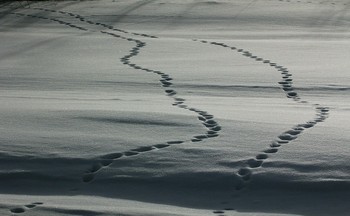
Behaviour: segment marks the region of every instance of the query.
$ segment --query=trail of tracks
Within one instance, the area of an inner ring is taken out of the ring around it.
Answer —
[[[271,144],[265,149],[254,157],[246,161],[246,167],[243,167],[238,170],[237,174],[241,179],[240,183],[236,186],[236,190],[240,190],[248,185],[253,173],[254,169],[260,168],[270,155],[277,153],[282,146],[289,144],[298,138],[302,133],[308,129],[313,127],[317,124],[326,120],[329,114],[329,108],[318,104],[313,104],[315,111],[315,116],[313,119],[294,126],[289,130],[283,132],[271,142]],[[271,61],[258,56],[247,50],[227,45],[223,43],[217,42],[213,42],[205,40],[193,40],[206,44],[218,46],[229,49],[236,52],[244,57],[260,62],[274,68],[278,72],[281,74],[281,79],[278,83],[281,87],[281,88],[285,93],[287,98],[289,98],[299,103],[304,103],[309,104],[308,100],[303,102],[293,86],[293,80],[292,75],[287,68]],[[216,214],[221,214],[225,213],[225,210],[218,210],[213,212]]]
[[[349,3],[344,3],[328,1],[318,1],[302,0],[273,0],[271,1],[276,1],[289,3],[293,3],[308,4],[326,5],[332,5],[330,6],[341,5],[349,5]]]
[[[199,142],[205,139],[217,137],[221,128],[219,124],[215,121],[214,116],[203,110],[186,105],[186,100],[178,96],[176,90],[172,88],[174,79],[168,74],[162,71],[152,69],[143,67],[132,62],[132,58],[138,55],[147,44],[146,42],[124,35],[132,35],[152,39],[157,39],[156,36],[131,32],[105,24],[91,21],[80,15],[63,11],[59,11],[41,8],[34,8],[37,10],[59,13],[73,17],[84,23],[105,28],[107,29],[98,32],[118,39],[129,41],[135,44],[127,54],[120,59],[122,63],[136,70],[153,74],[159,76],[160,85],[164,91],[165,95],[173,99],[173,105],[179,108],[188,110],[194,112],[198,115],[198,119],[202,122],[206,129],[205,133],[194,136],[188,140],[175,140],[167,141],[163,143],[135,148],[122,152],[115,152],[97,157],[97,162],[93,164],[82,176],[82,181],[86,183],[92,182],[98,173],[112,164],[117,160],[127,157],[134,156],[175,145],[193,142]],[[273,140],[269,146],[253,157],[246,162],[246,166],[239,169],[237,174],[241,179],[240,184],[236,185],[236,189],[240,190],[246,187],[249,183],[252,177],[254,170],[261,167],[266,160],[273,154],[277,153],[283,145],[289,144],[298,138],[305,131],[326,120],[329,114],[329,108],[318,104],[311,104],[315,110],[315,117],[310,120],[294,126],[288,130],[283,132]],[[218,42],[212,42],[204,40],[193,40],[203,43],[218,46],[229,49],[236,52],[244,57],[249,58],[253,61],[257,61],[268,66],[273,68],[281,74],[281,80],[278,82],[287,97],[298,103],[310,103],[302,100],[293,86],[293,80],[292,75],[287,68],[271,61],[255,55],[251,52],[247,50],[231,46]],[[67,22],[54,18],[49,18],[45,16],[19,13],[11,13],[16,15],[48,20],[83,31],[90,31],[89,28]],[[216,214],[224,214],[225,211],[234,210],[227,207],[227,209],[212,211]],[[12,209],[11,212],[20,214],[24,207]],[[26,209],[31,207],[26,205]]]
[[[277,153],[282,146],[290,143],[297,139],[302,133],[318,124],[318,123],[323,122],[329,117],[329,108],[318,104],[311,104],[314,109],[315,111],[315,117],[308,121],[295,125],[288,130],[283,132],[275,138],[267,148],[246,162],[246,167],[243,167],[238,170],[237,175],[241,177],[241,182],[236,187],[237,191],[246,187],[251,179],[254,169],[260,168],[270,155]],[[243,56],[270,66],[280,73],[282,79],[278,82],[287,97],[299,103],[303,103],[310,104],[308,101],[302,100],[293,86],[293,81],[292,74],[288,69],[288,68],[258,56],[247,50],[222,43],[213,41],[201,40],[194,39],[193,41],[196,41],[207,44],[224,47],[235,51]],[[316,4],[333,6],[342,5],[349,5],[349,3],[344,3],[328,1],[292,0],[271,0],[275,1],[291,3],[312,4]],[[225,210],[218,210],[213,212],[219,215],[225,213]]]
[[[113,32],[101,30],[100,33],[131,42],[135,43],[135,45],[127,55],[123,56],[120,60],[122,63],[134,69],[149,73],[155,74],[159,76],[159,81],[163,89],[166,96],[171,97],[174,101],[172,105],[182,109],[188,110],[197,114],[199,120],[207,130],[202,134],[196,135],[188,140],[171,140],[164,143],[157,144],[135,148],[122,152],[115,152],[105,155],[99,156],[97,162],[92,165],[82,176],[82,181],[86,183],[92,182],[100,171],[112,165],[115,161],[126,157],[135,156],[144,153],[168,147],[172,145],[177,145],[179,144],[199,142],[205,139],[213,138],[219,136],[219,132],[222,128],[214,118],[214,116],[205,111],[198,108],[188,106],[185,99],[178,96],[176,90],[172,87],[174,79],[167,73],[161,71],[143,67],[132,62],[132,58],[138,55],[141,49],[146,46],[146,42],[140,40],[125,36],[122,34],[128,34],[151,38],[158,38],[151,35],[130,32],[101,23],[88,20],[80,15],[62,11],[58,11],[41,8],[36,8],[34,9],[51,12],[55,12],[71,16],[81,21],[91,25],[102,26]],[[16,15],[49,20],[83,31],[89,31],[89,29],[67,22],[54,18],[48,18],[44,16],[40,16],[20,13],[12,13]],[[122,33],[121,35],[114,32]]]

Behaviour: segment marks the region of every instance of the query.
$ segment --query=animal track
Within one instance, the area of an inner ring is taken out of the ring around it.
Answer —
[[[146,47],[146,43],[140,40],[106,31],[100,31],[100,33],[109,35],[116,38],[126,40],[135,43],[135,46],[131,49],[129,53],[120,59],[122,63],[137,70],[141,70],[149,73],[153,73],[160,76],[159,82],[164,89],[166,96],[171,97],[174,101],[173,105],[179,108],[188,110],[197,113],[198,117],[206,128],[207,129],[206,134],[196,135],[191,140],[169,141],[165,144],[159,144],[150,146],[146,146],[123,152],[118,152],[101,156],[99,158],[97,163],[95,163],[83,174],[82,181],[86,183],[93,181],[97,173],[104,168],[109,166],[116,160],[125,157],[135,156],[142,153],[168,147],[172,145],[185,143],[186,142],[197,142],[202,141],[205,139],[213,138],[219,136],[218,132],[221,130],[221,126],[214,120],[214,116],[204,111],[197,108],[191,107],[185,104],[185,99],[177,97],[177,92],[173,89],[168,88],[173,85],[172,80],[174,80],[170,75],[163,72],[147,68],[145,68],[131,62],[131,58],[132,58],[139,54],[141,48]],[[130,32],[101,23],[94,22],[86,19],[80,15],[62,11],[58,11],[41,8],[36,8],[34,9],[51,12],[55,12],[71,16],[83,22],[85,22],[91,25],[102,26],[110,30],[138,36],[153,38],[158,38],[150,35]],[[49,20],[81,30],[88,31],[87,29],[70,23],[53,18]],[[44,18],[41,16],[21,14],[23,16],[31,16],[37,18]]]
[[[131,49],[129,54],[120,59],[122,63],[135,69],[160,75],[159,81],[167,96],[172,97],[174,101],[173,105],[194,112],[198,113],[198,118],[207,129],[206,134],[193,136],[193,139],[181,141],[169,141],[162,144],[158,144],[136,148],[123,152],[118,152],[104,155],[99,158],[98,162],[92,165],[83,176],[83,182],[91,182],[100,170],[111,165],[116,160],[137,155],[155,150],[169,147],[176,144],[181,144],[189,141],[194,142],[198,142],[210,138],[218,136],[218,132],[221,130],[221,126],[215,121],[213,116],[204,111],[188,106],[184,104],[186,100],[177,96],[177,92],[173,89],[168,89],[173,85],[171,76],[160,71],[144,68],[138,65],[131,63],[131,58],[139,54],[141,48],[146,46],[146,43],[136,39],[105,31],[100,31],[100,33],[109,35],[121,39],[136,43],[136,46]],[[253,169],[261,167],[264,161],[268,159],[268,154],[277,153],[279,148],[284,144],[287,144],[298,138],[303,131],[314,126],[318,123],[324,121],[328,116],[329,109],[315,104],[317,115],[313,120],[302,124],[297,125],[291,129],[281,134],[270,144],[269,148],[260,153],[253,158],[248,160],[246,168],[241,168],[238,173],[242,180],[242,184],[237,185],[236,189],[239,190],[245,187],[246,183],[251,179]],[[234,50],[251,59],[273,67],[282,74],[282,79],[279,83],[286,94],[286,97],[290,98],[297,102],[302,102],[299,96],[293,87],[293,83],[292,74],[289,73],[288,69],[275,63],[257,56],[250,52],[243,49],[232,47],[222,43],[201,41],[203,43],[209,43]],[[101,23],[87,20],[82,16],[67,12],[62,11],[58,11],[40,8],[35,9],[51,12],[56,12],[73,17],[81,21],[91,25],[101,26],[113,31],[149,38],[158,38],[155,36],[130,32]],[[63,21],[54,18],[50,19],[46,17],[34,15],[30,15],[19,13],[10,13],[16,15],[49,20],[83,31],[89,31],[88,29]],[[11,209],[11,213],[22,213],[29,209],[33,208],[43,203],[33,203],[20,207]],[[216,214],[224,214],[225,211],[234,210],[233,208],[226,208],[226,209],[212,211]],[[289,2],[289,0],[283,0]]]
[[[24,213],[25,211],[25,209],[21,207],[17,207],[19,208],[13,208],[9,210],[13,213]]]
[[[263,160],[268,159],[266,158],[264,159],[252,159],[248,160],[248,167],[252,168],[256,168],[261,166],[263,162]]]
[[[115,28],[112,26],[98,22],[95,22],[88,20],[82,16],[80,15],[64,11],[48,9],[44,8],[31,8],[34,9],[49,12],[58,13],[71,16],[80,20],[80,21],[88,23],[88,24],[97,25],[107,28],[111,30],[117,31],[123,33],[130,34],[143,37],[150,38],[158,38],[158,37],[151,35],[140,33],[131,32],[121,29]]]
[[[194,112],[198,113],[198,118],[207,129],[206,134],[194,136],[191,140],[177,141],[169,141],[165,143],[135,148],[124,152],[118,152],[104,155],[99,158],[98,162],[92,165],[83,176],[83,182],[91,182],[100,170],[111,165],[115,161],[125,157],[129,157],[156,150],[169,147],[176,144],[181,144],[189,141],[194,142],[198,142],[209,138],[216,137],[221,129],[220,125],[215,121],[213,116],[204,111],[190,107],[184,104],[186,100],[177,96],[177,92],[173,89],[168,89],[173,85],[171,77],[163,72],[141,67],[141,66],[131,63],[130,59],[139,54],[141,48],[147,44],[139,40],[105,31],[101,31],[102,34],[107,34],[111,36],[136,43],[136,46],[131,49],[129,54],[120,59],[122,63],[135,69],[160,75],[159,81],[167,96],[172,97],[174,101],[173,105]],[[270,144],[269,148],[258,154],[252,159],[247,160],[247,167],[239,170],[237,174],[241,177],[242,183],[235,188],[239,190],[244,188],[246,184],[251,178],[253,169],[261,167],[264,161],[268,159],[269,154],[277,153],[279,148],[283,145],[291,142],[296,139],[306,129],[313,127],[318,123],[324,121],[328,116],[329,108],[316,105],[317,117],[311,121],[297,125],[291,129],[281,134]],[[203,43],[209,43],[234,50],[251,59],[273,67],[281,73],[282,79],[279,83],[286,94],[286,97],[290,98],[298,102],[302,102],[296,91],[293,89],[293,83],[292,74],[289,73],[288,69],[275,63],[257,56],[250,52],[243,49],[239,49],[235,47],[231,47],[225,44],[216,42],[200,41]],[[155,36],[130,32],[101,23],[87,20],[82,16],[67,12],[36,8],[37,9],[50,12],[56,12],[73,17],[81,21],[91,25],[101,26],[113,31],[149,38],[158,38]],[[88,29],[63,21],[54,18],[50,19],[46,17],[34,15],[30,15],[19,13],[11,13],[16,15],[49,20],[83,31],[89,31]],[[13,213],[17,214],[25,212],[28,209],[34,208],[43,203],[33,203],[9,210]],[[226,208],[222,210],[216,210],[212,213],[221,215],[228,211],[235,210],[232,208]]]
[[[299,135],[307,129],[314,127],[317,123],[322,122],[328,117],[329,108],[321,106],[318,104],[314,104],[316,113],[316,117],[312,120],[295,126],[288,130],[280,134],[276,139],[272,141],[268,148],[262,151],[263,153],[258,154],[253,158],[246,161],[247,168],[241,168],[238,172],[238,176],[240,176],[242,180],[236,187],[237,191],[243,189],[250,179],[252,174],[252,170],[260,167],[263,165],[264,161],[268,159],[268,155],[271,154],[277,153],[279,149],[282,145],[288,144],[297,139]],[[298,94],[295,90],[293,86],[293,80],[292,75],[287,68],[271,61],[255,55],[251,52],[243,49],[227,45],[223,43],[213,42],[208,41],[204,40],[200,40],[194,39],[194,41],[198,41],[202,43],[214,45],[223,47],[231,49],[236,51],[240,54],[244,56],[268,65],[276,70],[281,74],[282,80],[278,82],[282,89],[285,93],[287,98],[289,98],[299,103],[309,103],[306,101],[302,101]]]
[[[12,208],[11,207],[10,212],[14,214],[18,214],[26,212],[26,211],[34,208],[38,206],[39,205],[43,205],[43,203],[41,202],[32,202],[34,203],[27,204],[23,206],[19,207]]]
[[[326,5],[334,6],[337,5],[348,5],[348,3],[339,3],[328,1],[321,1],[317,2],[313,1],[297,0],[278,0],[280,2],[294,3],[309,4]],[[276,0],[272,0],[275,1],[276,1]]]
[[[87,29],[79,26],[77,26],[73,24],[63,21],[53,18],[48,18],[41,16],[26,14],[15,12],[11,12],[9,13],[14,15],[21,16],[25,17],[23,16],[34,18],[47,20],[48,19],[52,21],[56,22],[60,24],[66,25],[70,27],[84,31],[88,31]]]
[[[236,209],[232,208],[223,208],[225,209],[218,210],[214,210],[213,213],[219,216],[224,216],[224,214],[228,211],[233,211]]]
[[[173,85],[170,75],[160,71],[154,70],[148,68],[144,68],[133,63],[131,63],[131,58],[137,55],[142,47],[146,46],[146,43],[132,38],[128,38],[111,32],[101,31],[101,33],[107,34],[119,38],[124,39],[135,42],[136,46],[131,49],[129,54],[125,56],[120,59],[122,63],[137,70],[140,70],[155,74],[160,75],[160,80],[161,85],[164,89],[166,96],[172,97],[174,101],[172,105],[176,106],[180,108],[189,110],[198,114],[198,118],[203,121],[203,125],[207,128],[207,135],[198,135],[189,140],[169,141],[165,144],[159,144],[151,146],[143,147],[142,150],[147,149],[147,151],[151,151],[159,149],[168,147],[171,145],[181,144],[188,141],[193,142],[198,142],[204,139],[212,138],[218,136],[218,132],[221,128],[218,123],[213,120],[213,116],[204,111],[185,105],[185,99],[176,96],[177,92],[173,89],[168,88]],[[84,182],[89,182],[93,180],[91,173],[86,174],[87,178],[82,177]],[[124,156],[130,156],[138,154],[145,151],[134,153],[124,154]]]
[[[169,141],[165,144],[158,144],[149,146],[145,146],[132,149],[128,151],[122,152],[112,153],[101,156],[98,161],[94,164],[87,170],[83,176],[83,182],[87,183],[93,181],[96,174],[99,171],[105,167],[107,167],[113,163],[115,161],[124,157],[129,157],[137,155],[141,153],[152,151],[164,148],[169,147],[172,145],[181,144],[185,141]]]

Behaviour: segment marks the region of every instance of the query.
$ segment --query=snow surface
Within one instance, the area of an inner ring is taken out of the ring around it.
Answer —
[[[51,1],[26,4],[17,2],[0,3],[0,120],[0,215],[124,215],[195,216],[204,215],[249,216],[292,215],[315,216],[346,216],[350,214],[350,96],[350,51],[350,3],[346,0],[181,0],[107,0],[103,1]]]

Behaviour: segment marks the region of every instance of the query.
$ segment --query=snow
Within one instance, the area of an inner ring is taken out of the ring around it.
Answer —
[[[266,215],[345,216],[349,214],[350,176],[349,120],[350,114],[349,38],[350,4],[345,0],[330,1],[316,0],[218,0],[214,1],[186,0],[181,1],[167,0],[108,0],[104,1],[46,1],[26,4],[15,2],[0,4],[0,89],[0,132],[0,215],[177,215],[181,216],[210,215],[262,216]]]

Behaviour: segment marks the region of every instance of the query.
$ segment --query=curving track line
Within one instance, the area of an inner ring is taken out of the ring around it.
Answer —
[[[311,120],[294,126],[289,130],[283,132],[274,140],[271,143],[267,148],[253,158],[249,159],[246,164],[246,167],[239,169],[238,174],[241,178],[241,183],[235,187],[238,190],[243,189],[247,184],[251,178],[253,170],[257,168],[261,167],[264,162],[270,155],[278,152],[279,148],[285,145],[290,143],[295,140],[299,137],[301,133],[321,122],[325,121],[329,114],[329,108],[318,104],[313,104],[315,111],[315,117]],[[302,101],[298,94],[295,90],[293,86],[293,80],[292,75],[287,68],[271,61],[255,55],[249,51],[239,48],[227,45],[223,43],[206,41],[207,40],[195,40],[193,41],[198,41],[202,43],[218,46],[230,49],[233,51],[235,51],[243,56],[270,66],[280,73],[282,79],[278,82],[282,89],[285,93],[287,97],[299,103],[310,103],[306,101]]]
[[[214,118],[214,116],[203,110],[193,107],[188,106],[185,99],[177,96],[177,92],[171,87],[173,85],[172,81],[175,80],[168,74],[158,70],[149,69],[136,64],[132,63],[132,58],[138,55],[141,49],[146,46],[146,42],[119,34],[113,33],[116,32],[120,32],[124,34],[130,34],[150,38],[158,38],[151,35],[135,33],[130,32],[101,23],[87,20],[82,16],[75,14],[62,11],[58,11],[40,8],[36,8],[34,9],[52,12],[56,12],[69,15],[81,21],[91,25],[101,26],[113,31],[113,32],[104,31],[100,31],[100,33],[104,34],[120,39],[135,43],[135,46],[131,49],[129,53],[120,59],[122,63],[134,69],[149,73],[155,74],[159,76],[159,81],[163,89],[166,96],[171,97],[174,101],[172,105],[182,109],[188,110],[195,113],[198,117],[199,121],[203,124],[206,130],[203,134],[196,135],[188,140],[172,140],[164,143],[146,146],[143,146],[122,152],[115,152],[97,157],[97,161],[89,168],[85,172],[82,177],[82,181],[86,183],[92,182],[95,178],[97,174],[105,168],[108,168],[114,162],[125,157],[129,157],[164,148],[174,145],[199,142],[211,138],[219,136],[219,132],[222,128]],[[10,13],[16,15],[49,20],[83,31],[90,31],[83,27],[73,24],[54,18],[48,18],[43,16],[19,13]]]
[[[274,139],[268,147],[254,157],[246,161],[246,166],[239,169],[237,175],[241,178],[240,183],[236,186],[236,190],[240,190],[246,187],[249,183],[251,179],[254,169],[260,168],[270,155],[277,153],[282,146],[290,143],[297,139],[302,133],[308,129],[313,127],[317,124],[324,121],[328,118],[329,112],[329,108],[318,104],[313,104],[315,111],[315,117],[311,120],[294,126],[289,130],[282,132],[279,136]],[[298,103],[304,103],[309,104],[309,102],[301,100],[298,94],[295,90],[293,86],[293,80],[292,75],[287,68],[271,61],[255,55],[251,52],[243,49],[217,42],[213,41],[201,40],[193,39],[193,41],[197,41],[202,43],[207,44],[218,46],[230,49],[233,51],[235,51],[243,56],[262,63],[274,68],[278,72],[281,74],[281,79],[278,83],[281,87],[281,88],[285,93],[287,98],[291,99]],[[213,211],[214,214],[224,214],[228,209],[224,209],[220,210]]]
[[[35,9],[50,12],[54,12],[68,15],[88,24],[104,27],[106,31],[99,32],[119,39],[130,41],[136,44],[130,51],[131,52],[120,59],[122,63],[134,69],[160,76],[160,83],[167,97],[171,97],[174,101],[173,105],[196,113],[199,119],[207,129],[205,134],[198,135],[189,140],[180,140],[168,141],[164,143],[147,146],[138,147],[124,152],[116,152],[98,157],[98,162],[94,163],[83,175],[82,180],[87,183],[93,181],[98,172],[112,164],[116,160],[126,157],[138,155],[138,154],[168,147],[172,145],[181,144],[191,142],[198,142],[210,138],[216,137],[221,129],[220,125],[214,120],[214,116],[202,110],[186,105],[186,100],[177,96],[177,92],[171,87],[173,78],[168,74],[158,70],[149,69],[136,64],[132,63],[132,58],[139,54],[140,50],[147,45],[144,41],[121,35],[126,34],[155,39],[156,36],[131,32],[116,28],[112,26],[97,22],[86,20],[83,16],[63,11],[59,11],[42,8],[33,8]],[[319,123],[324,121],[328,118],[329,112],[329,108],[318,104],[312,104],[315,110],[315,117],[311,120],[294,126],[289,130],[282,132],[279,136],[275,138],[267,148],[246,162],[246,166],[239,169],[237,175],[241,178],[241,182],[236,187],[237,191],[246,187],[251,179],[254,169],[260,168],[266,159],[272,154],[277,153],[282,146],[292,142],[298,138],[303,132]],[[293,80],[292,75],[287,68],[271,61],[257,56],[247,50],[227,45],[223,43],[194,39],[194,41],[222,47],[230,49],[246,57],[272,67],[280,73],[282,79],[278,82],[287,97],[299,103],[310,103],[306,101],[302,101],[298,94],[293,87]],[[53,18],[12,12],[11,14],[49,20],[83,31],[90,31],[83,27]],[[213,211],[214,214],[223,214],[227,211],[235,209],[227,208],[226,209]]]

